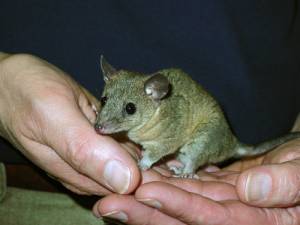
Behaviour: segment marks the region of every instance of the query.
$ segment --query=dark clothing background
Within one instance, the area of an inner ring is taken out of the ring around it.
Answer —
[[[289,131],[300,109],[300,55],[300,8],[298,0],[235,0],[219,1],[215,0],[181,1],[168,0],[162,1],[147,1],[133,0],[129,1],[113,0],[100,1],[60,0],[27,0],[1,0],[0,5],[0,51],[15,52],[28,52],[44,58],[69,73],[96,96],[100,96],[103,83],[99,67],[99,58],[102,53],[116,67],[150,73],[162,68],[179,67],[187,72],[213,94],[221,104],[236,135],[244,142],[255,143],[284,134]],[[0,150],[0,160],[13,161],[14,157],[9,155],[14,153],[7,150],[7,144],[1,143]]]

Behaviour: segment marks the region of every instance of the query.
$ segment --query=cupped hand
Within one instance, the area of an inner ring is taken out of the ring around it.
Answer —
[[[152,171],[148,171],[143,174],[144,182],[137,190],[134,196],[126,195],[121,196],[116,194],[108,196],[98,202],[93,209],[95,215],[116,218],[129,224],[156,224],[195,224],[234,225],[238,224],[243,225],[283,225],[300,223],[300,178],[300,140],[298,139],[287,143],[267,154],[258,158],[239,161],[221,170],[214,169],[209,172],[201,171],[199,174],[200,180],[175,178]]]
[[[139,171],[133,158],[125,149],[130,148],[125,144],[120,144],[111,138],[98,135],[93,128],[96,115],[95,109],[99,107],[98,101],[86,90],[73,80],[61,70],[39,58],[25,54],[10,55],[0,54],[0,134],[18,148],[29,159],[69,189],[77,193],[104,195],[112,192],[121,193],[129,193],[135,189],[140,179]]]

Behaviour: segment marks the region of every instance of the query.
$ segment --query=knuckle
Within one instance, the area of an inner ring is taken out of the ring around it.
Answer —
[[[88,150],[89,146],[88,141],[84,140],[81,138],[73,138],[73,139],[68,145],[68,149],[67,154],[68,154],[67,158],[68,158],[73,168],[77,170],[78,171],[82,171],[84,167],[84,166],[87,162],[88,158]]]
[[[194,225],[203,224],[204,220],[203,216],[201,216],[197,211],[199,210],[197,210],[199,203],[194,197],[191,193],[188,193],[184,202],[188,203],[193,206],[190,210],[186,210],[186,207],[177,207],[176,212],[177,215],[176,215],[178,219],[192,225],[192,224]]]
[[[149,216],[148,215],[145,221],[143,221],[143,225],[154,225],[156,223],[157,219],[159,216],[159,211],[155,209],[153,210],[152,211]]]
[[[267,218],[267,222],[268,221],[271,223],[269,224],[280,225],[294,225],[298,224],[295,217],[294,217],[292,213],[289,212],[289,210],[285,210],[279,209],[272,210],[264,209],[265,214]]]
[[[273,196],[274,200],[280,204],[288,205],[292,205],[299,202],[300,200],[300,180],[299,165],[293,162],[287,162],[289,163],[284,163],[281,171],[275,171],[277,175],[276,177],[274,187],[276,189],[274,193],[275,195]]]
[[[67,183],[61,182],[62,185],[66,188],[74,193],[78,194],[79,195],[91,195],[91,194],[85,191],[81,190],[78,188],[72,185]]]
[[[295,163],[293,163],[294,169],[292,170],[293,172],[291,174],[292,178],[291,181],[292,179],[292,188],[294,189],[293,192],[294,193],[293,196],[294,203],[299,203],[300,201],[300,174],[299,167],[298,163],[293,162]]]
[[[299,146],[294,146],[294,145],[287,149],[289,150],[287,151],[282,152],[282,153],[277,161],[279,162],[274,161],[276,162],[274,163],[282,163],[291,161],[296,159],[300,157],[300,151],[296,148],[299,148]],[[295,148],[296,149],[291,149],[291,148]]]

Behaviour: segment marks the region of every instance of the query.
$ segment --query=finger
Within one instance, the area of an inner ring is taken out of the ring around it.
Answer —
[[[95,123],[96,119],[96,113],[97,115],[99,108],[100,110],[100,102],[87,90],[83,87],[81,85],[80,89],[83,92],[79,92],[78,95],[78,103],[81,110],[86,118],[93,124]]]
[[[275,225],[299,224],[300,220],[300,207],[288,208],[266,208],[252,207],[243,203],[239,201],[231,201],[227,202],[222,202],[223,206],[228,210],[228,216],[225,224],[232,225],[240,224],[245,225],[272,225],[277,224]],[[219,225],[223,225],[225,222],[218,224]],[[210,224],[208,220],[205,224]]]
[[[220,170],[220,171],[208,173],[200,173],[199,178],[202,181],[211,181],[222,182],[233,185],[236,185],[237,180],[239,176],[240,172],[225,170]]]
[[[164,224],[173,225],[183,225],[185,224],[176,219],[168,216],[151,207],[145,205],[136,201],[133,196],[125,195],[111,195],[102,199],[94,205],[93,209],[93,213],[98,217],[102,216],[105,217],[119,220],[119,221],[133,225],[139,225],[143,224],[152,225]]]
[[[172,185],[160,182],[153,182],[142,186],[136,191],[135,195],[136,199],[144,204],[151,206],[159,210],[168,215],[178,219],[188,224],[221,224],[228,219],[228,213],[227,209],[220,204],[204,197],[196,194],[185,191]]]
[[[300,150],[299,152],[300,144],[300,138],[298,138],[281,145],[280,146],[264,155],[252,158],[246,158],[238,161],[222,169],[224,170],[239,171],[239,172],[244,171],[250,168],[264,164],[277,163],[285,162],[286,161],[290,161],[297,158],[300,158]]]
[[[210,165],[206,167],[205,166],[204,171],[210,173],[220,171],[220,168],[216,166],[212,165]]]
[[[91,193],[83,191],[72,185],[67,183],[61,182],[60,182],[63,186],[74,193],[81,195],[91,195]]]
[[[171,177],[173,176],[173,172],[169,170],[166,166],[167,165],[157,165],[159,166],[155,166],[151,169],[153,170],[161,176],[164,177]]]
[[[199,225],[206,224],[221,225],[225,224],[232,225],[240,224],[247,225],[271,225],[276,224],[280,225],[293,224],[298,224],[300,220],[300,207],[286,209],[276,208],[268,209],[249,206],[239,201],[228,201],[216,202],[198,195],[184,191],[171,185],[157,182],[158,183],[153,183],[145,184],[137,190],[135,195],[137,199],[144,204],[157,209],[171,217],[177,218],[185,223],[192,225],[195,224]]]
[[[39,117],[39,124],[42,124],[41,130],[44,140],[41,141],[46,143],[60,155],[63,160],[80,173],[86,175],[100,184],[104,185],[114,192],[123,193],[128,193],[135,189],[139,181],[139,171],[134,160],[116,141],[109,137],[101,136],[96,133],[91,125],[82,114],[76,105],[75,100],[70,96],[65,97],[52,95],[52,98],[47,99],[40,103],[38,107]],[[68,93],[63,94],[68,95]]]
[[[100,103],[97,98],[93,95],[86,89],[82,86],[80,86],[80,88],[83,92],[85,96],[91,104],[95,105],[95,106],[98,110],[100,107]]]
[[[260,165],[261,165],[264,159],[264,155],[262,156],[254,157],[242,159],[235,162],[229,165],[222,169],[223,170],[233,171],[240,172],[255,166]]]
[[[26,153],[26,156],[34,162],[38,166],[42,169],[47,172],[50,177],[62,183],[65,187],[74,192],[80,194],[92,194],[100,196],[110,194],[111,192],[93,180],[86,176],[77,172],[68,164],[57,155],[55,151],[47,146],[34,142],[29,142],[25,140],[23,142],[26,148],[31,149],[37,149],[44,154],[30,154]]]
[[[253,168],[248,170],[241,174],[238,180],[237,185],[237,191],[239,196],[241,200],[249,204],[262,207],[285,207],[295,205],[300,202],[300,178],[300,160],[293,160],[293,161],[277,164],[265,165]]]
[[[165,177],[156,172],[152,170],[153,171],[148,171],[143,173],[143,182],[144,184],[152,182],[158,181],[173,185],[185,191],[201,195],[207,198],[214,199],[212,200],[220,201],[238,199],[235,188],[233,185],[224,182],[212,181],[203,182],[203,181],[196,179],[188,179],[169,177]]]
[[[128,152],[135,161],[138,161],[140,157],[139,156],[140,148],[136,147],[138,146],[131,142],[126,142],[124,143],[120,143],[120,144],[124,150],[125,149]]]
[[[143,178],[142,179],[142,184],[158,181],[166,183],[171,184],[186,191],[205,196],[205,197],[220,201],[221,200],[237,199],[236,191],[233,185],[228,182],[224,182],[215,177],[207,179],[202,180],[202,177],[199,179],[181,178],[165,176],[153,170],[149,170],[142,173]]]
[[[270,152],[266,155],[263,161],[264,164],[272,164],[281,163],[294,160],[300,158],[300,138],[298,138],[283,144],[278,147]]]

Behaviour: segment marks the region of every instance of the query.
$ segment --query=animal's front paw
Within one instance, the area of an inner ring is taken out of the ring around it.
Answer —
[[[143,171],[145,171],[149,169],[151,167],[152,163],[148,160],[144,158],[142,158],[138,163],[139,168]]]
[[[169,169],[174,172],[175,175],[179,175],[183,173],[183,167],[172,165],[168,167],[170,168]]]
[[[170,168],[169,169],[174,172],[174,173],[173,177],[180,178],[198,179],[199,179],[199,176],[197,174],[190,172],[192,173],[186,173],[184,172],[185,168],[186,167],[172,165],[168,167]]]

